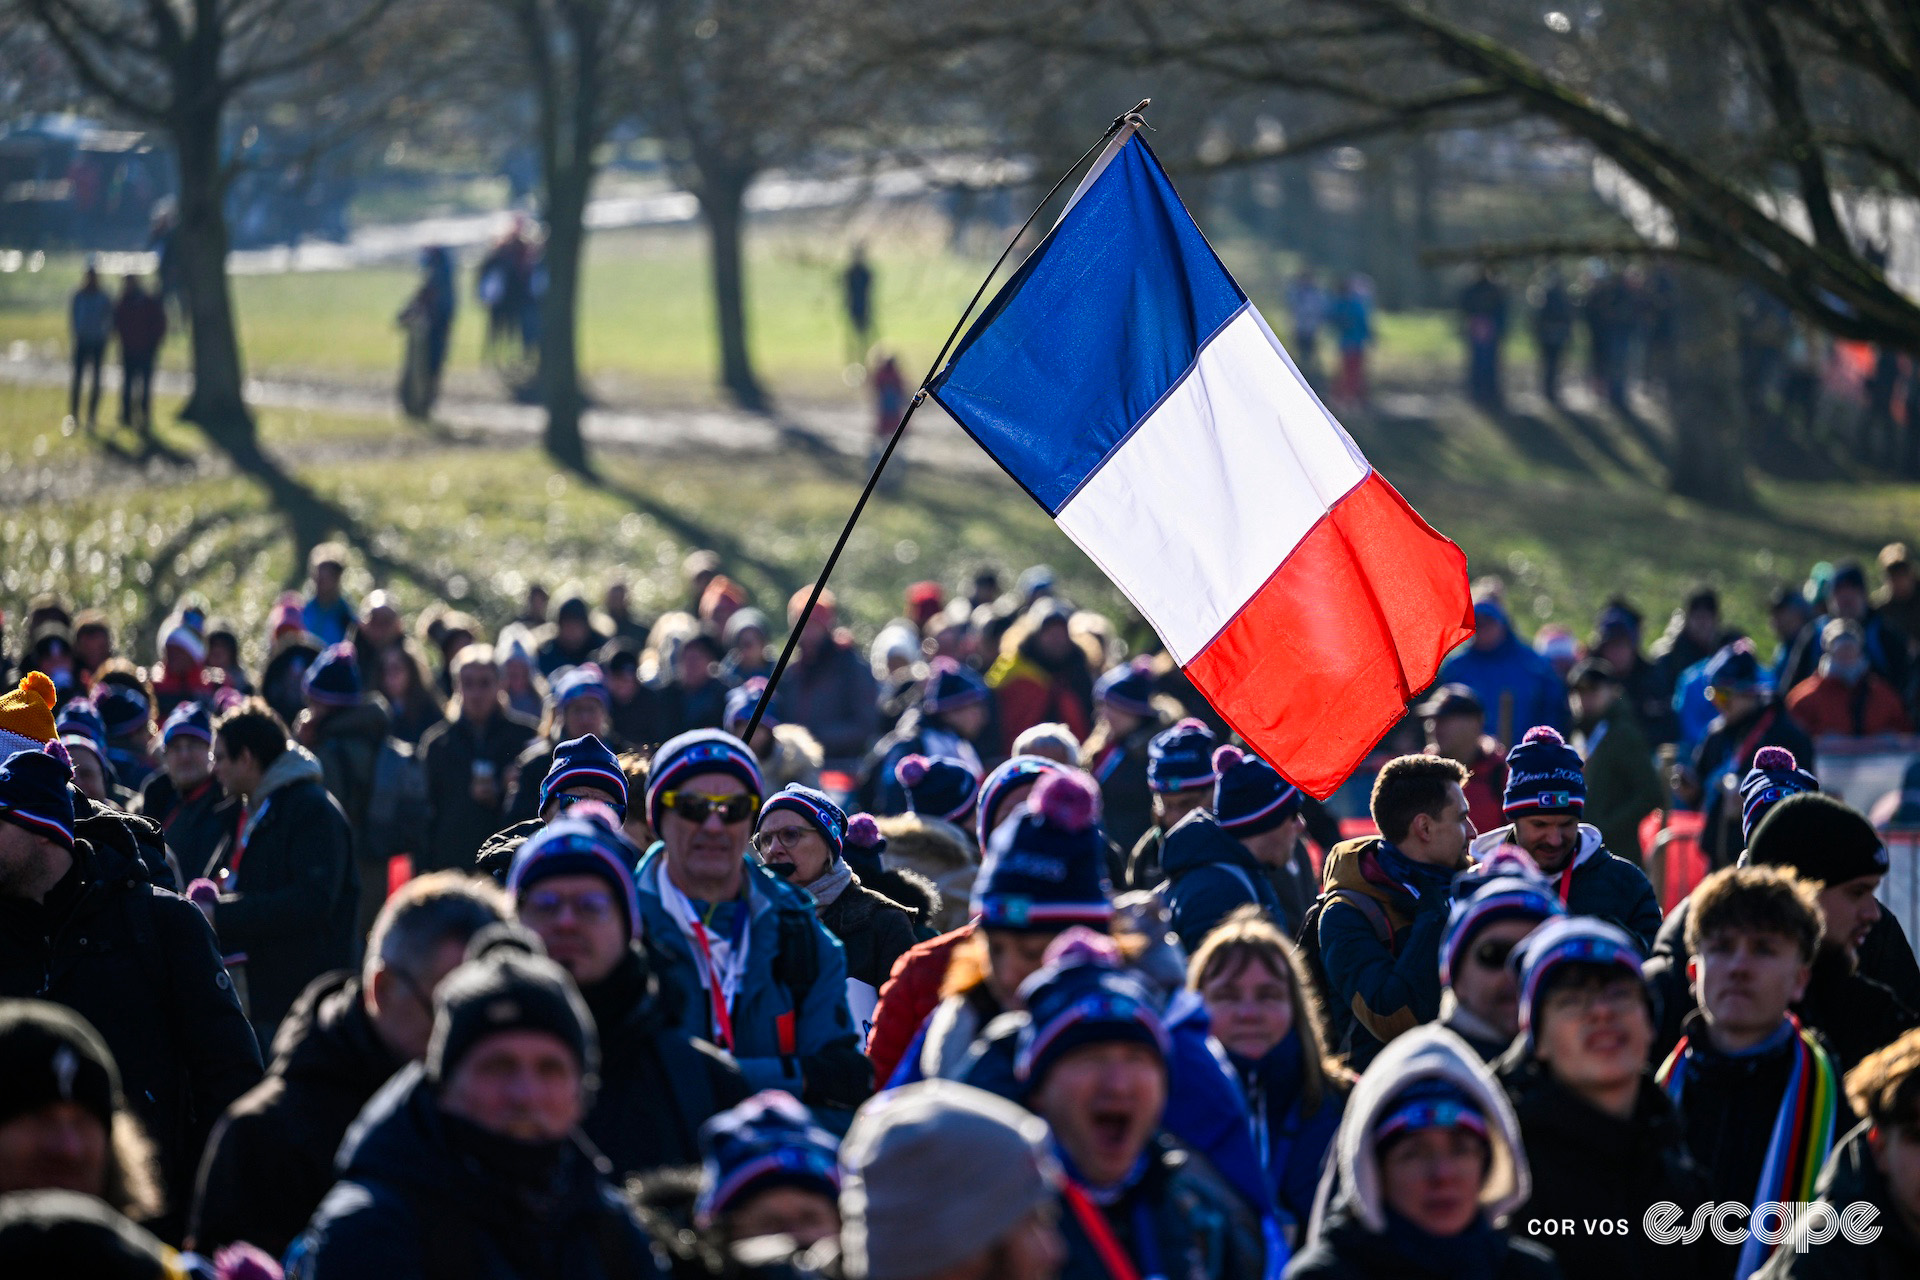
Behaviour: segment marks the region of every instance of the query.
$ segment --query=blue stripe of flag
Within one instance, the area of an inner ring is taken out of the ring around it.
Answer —
[[[1042,505],[1053,515],[1192,366],[1202,346],[1247,301],[1196,227],[1146,143],[1136,136],[1127,141],[1059,224],[994,299],[932,384],[933,397]]]

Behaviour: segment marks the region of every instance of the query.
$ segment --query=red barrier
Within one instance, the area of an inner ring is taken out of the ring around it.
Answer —
[[[1642,820],[1639,832],[1642,848],[1646,850],[1646,869],[1665,910],[1669,910],[1692,891],[1709,870],[1708,858],[1699,845],[1705,817],[1699,812],[1673,811],[1662,825],[1662,813],[1655,811]]]

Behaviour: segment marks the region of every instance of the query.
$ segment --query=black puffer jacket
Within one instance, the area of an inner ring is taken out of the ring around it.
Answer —
[[[846,953],[847,976],[878,989],[885,984],[895,961],[921,939],[915,927],[914,911],[864,886],[857,875],[832,903],[819,909],[820,920],[841,942]]]
[[[417,1064],[402,1071],[370,1101],[343,1143],[339,1163],[342,1177],[287,1255],[288,1280],[650,1280],[658,1275],[646,1236],[596,1160],[574,1141],[564,1142],[550,1163],[538,1164],[513,1150],[528,1146],[491,1137],[445,1114]]]
[[[491,835],[481,846],[473,869],[492,878],[503,886],[508,873],[521,845],[544,828],[545,823],[535,818],[513,824]]]
[[[698,1128],[711,1116],[744,1100],[751,1092],[738,1068],[716,1047],[671,1028],[643,952],[636,945],[607,978],[581,992],[598,1028],[602,1055],[599,1092],[582,1129],[611,1163],[617,1180],[699,1162]]]
[[[441,722],[422,736],[419,753],[427,785],[432,814],[427,845],[416,857],[417,870],[468,869],[483,842],[507,822],[505,806],[513,762],[536,732],[533,722],[504,708],[495,709],[481,731],[465,718]],[[476,804],[471,793],[475,760],[485,760],[494,768],[497,803],[489,807]]]
[[[1820,1245],[1807,1240],[1816,1223],[1804,1214],[1790,1237],[1776,1248],[1766,1266],[1757,1273],[1759,1280],[1909,1280],[1920,1273],[1920,1239],[1897,1208],[1890,1183],[1875,1161],[1867,1140],[1871,1124],[1863,1123],[1837,1145],[1822,1171],[1816,1190],[1817,1198],[1840,1214],[1853,1204],[1865,1203],[1878,1207],[1876,1240],[1860,1245],[1847,1239],[1844,1230]]]
[[[239,859],[240,869],[226,884],[214,913],[214,926],[226,955],[244,954],[248,1013],[263,1046],[271,1046],[276,1028],[300,993],[320,974],[354,964],[359,941],[355,928],[361,887],[348,825],[340,807],[323,785],[320,763],[301,747],[292,744],[266,771],[248,803],[254,822],[242,848],[237,836],[222,843],[205,874],[215,879]]]
[[[126,1098],[155,1141],[171,1204],[161,1232],[177,1238],[184,1229],[189,1188],[205,1138],[226,1106],[261,1078],[260,1055],[209,927],[197,907],[151,884],[143,865],[125,850],[78,840],[71,869],[42,902],[0,897],[0,996],[42,998],[73,1008],[97,1028],[116,1058]]]
[[[364,1006],[359,976],[346,970],[323,974],[306,989],[281,1023],[269,1075],[230,1106],[210,1139],[195,1195],[192,1234],[197,1249],[207,1254],[233,1241],[247,1240],[278,1258],[299,1235],[335,1180],[334,1161],[343,1137],[367,1101],[403,1064],[378,1036]]]

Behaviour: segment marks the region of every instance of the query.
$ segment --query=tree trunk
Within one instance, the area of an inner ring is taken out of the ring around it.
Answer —
[[[1739,393],[1733,287],[1725,278],[1701,268],[1688,266],[1675,269],[1673,371],[1668,406],[1673,436],[1670,488],[1677,494],[1726,508],[1750,502],[1751,492],[1746,466],[1747,448],[1746,398]]]
[[[190,318],[194,387],[180,417],[197,425],[215,444],[230,452],[251,452],[255,445],[255,425],[243,397],[244,380],[226,265],[228,245],[219,157],[219,114],[217,110],[186,112],[172,123],[171,132],[178,155],[180,182],[178,220],[173,234],[182,269],[185,309]]]
[[[767,398],[753,370],[747,341],[742,244],[743,234],[744,194],[750,175],[729,174],[717,182],[704,176],[700,191],[701,211],[710,235],[710,255],[721,358],[721,385],[741,407],[757,411],[767,408]]]
[[[585,237],[584,213],[593,174],[590,158],[583,154],[567,165],[549,160],[545,209],[547,236],[544,254],[547,288],[541,303],[539,382],[547,419],[544,435],[545,450],[559,464],[584,473],[589,467],[581,423],[585,404],[580,385],[578,350],[579,273]]]

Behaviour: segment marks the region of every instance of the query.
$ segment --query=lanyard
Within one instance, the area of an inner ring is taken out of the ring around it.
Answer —
[[[1573,873],[1576,868],[1571,861],[1567,868],[1557,877],[1558,897],[1564,907],[1568,904]]]
[[[689,912],[690,931],[700,951],[706,972],[714,1033],[721,1046],[730,1052],[736,1047],[730,1005],[737,1001],[741,974],[745,971],[742,950],[750,914],[748,901],[742,900],[738,905],[729,939],[730,974],[723,975],[715,961],[708,931],[697,914]]]
[[[1078,1183],[1069,1178],[1065,1182],[1063,1194],[1068,1206],[1112,1280],[1143,1280],[1141,1270],[1136,1268],[1110,1227],[1103,1213]],[[1142,1198],[1135,1204],[1133,1213],[1136,1247],[1146,1264],[1144,1280],[1166,1280],[1159,1267],[1152,1217]]]
[[[237,878],[251,836],[267,813],[271,802],[270,798],[263,801],[258,809],[248,818],[243,818],[237,833],[234,852],[226,869],[227,887],[231,892]]]

